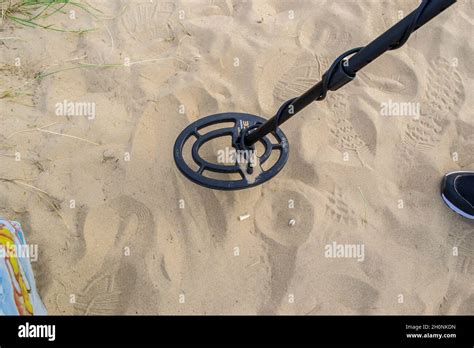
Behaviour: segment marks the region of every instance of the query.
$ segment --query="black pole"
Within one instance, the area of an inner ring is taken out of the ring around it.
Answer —
[[[403,19],[378,37],[366,46],[362,48],[356,49],[346,52],[346,55],[355,54],[343,62],[341,61],[337,63],[326,86],[324,86],[324,79],[312,87],[299,97],[285,103],[279,110],[276,115],[254,130],[245,135],[244,141],[246,145],[252,145],[269,133],[275,130],[279,125],[283,123],[314,101],[320,99],[322,93],[328,90],[334,91],[338,89],[355,78],[356,72],[367,65],[388,50],[400,47],[399,45],[404,43],[404,36],[416,30],[450,6],[456,2],[456,0],[424,0],[428,2],[420,6],[424,6],[421,13],[416,9]]]

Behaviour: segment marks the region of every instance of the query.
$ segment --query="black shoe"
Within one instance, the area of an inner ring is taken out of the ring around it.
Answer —
[[[464,217],[471,219],[474,219],[474,172],[463,172],[458,172],[447,173],[444,178],[441,185],[441,191],[442,197],[448,207]]]

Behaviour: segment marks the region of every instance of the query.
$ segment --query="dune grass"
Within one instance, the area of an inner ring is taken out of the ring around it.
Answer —
[[[50,23],[49,25],[41,24],[48,18],[58,14],[66,14],[72,9],[78,9],[85,12],[94,17],[101,13],[101,11],[87,4],[76,1],[68,0],[0,0],[1,15],[2,21],[9,21],[26,27],[47,29],[52,31],[65,32],[82,33],[95,30],[95,28],[82,29],[78,30],[70,30],[59,28]]]

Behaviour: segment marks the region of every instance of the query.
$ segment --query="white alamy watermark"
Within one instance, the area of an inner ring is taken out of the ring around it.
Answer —
[[[256,151],[252,150],[237,150],[233,148],[226,147],[225,149],[221,149],[217,151],[217,159],[218,163],[229,164],[246,164],[250,163],[252,167],[258,164]]]
[[[359,262],[364,261],[365,257],[365,248],[364,244],[339,244],[335,242],[330,243],[325,246],[325,257],[330,258],[355,258]]]
[[[386,102],[381,102],[380,112],[382,116],[404,116],[413,117],[417,119],[420,117],[420,103],[416,102],[395,102],[390,99]]]
[[[78,116],[87,117],[87,119],[91,120],[95,119],[96,115],[96,106],[95,102],[75,102],[69,101],[65,99],[61,102],[55,103],[55,111],[56,115],[61,116]]]
[[[55,328],[56,328],[54,324],[47,324],[41,325],[35,324],[31,324],[27,322],[18,326],[18,338],[45,338],[49,341],[55,341]]]
[[[7,242],[6,245],[0,245],[0,259],[5,258],[29,258],[31,262],[36,262],[38,259],[38,244],[25,244],[19,245],[12,243]]]

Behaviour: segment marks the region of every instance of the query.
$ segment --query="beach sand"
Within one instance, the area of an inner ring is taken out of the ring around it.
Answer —
[[[281,173],[263,185],[237,192],[212,191],[188,181],[176,168],[172,155],[174,141],[184,127],[203,116],[227,111],[246,112],[270,119],[283,101],[298,95],[320,80],[334,58],[348,49],[365,45],[417,6],[419,1],[322,1],[151,1],[89,1],[90,5],[102,11],[96,18],[76,7],[73,18],[59,13],[40,22],[71,30],[93,28],[97,30],[81,34],[21,26],[4,20],[0,34],[0,130],[0,215],[22,222],[28,242],[38,246],[39,258],[33,265],[40,294],[51,314],[474,314],[474,225],[446,208],[439,195],[440,180],[447,171],[474,170],[473,65],[473,33],[474,1],[459,1],[412,35],[407,44],[378,58],[357,75],[355,81],[307,108],[281,127],[290,141],[290,158]],[[94,104],[95,115],[58,116],[58,102]],[[386,116],[380,111],[383,103],[419,105],[419,115]],[[328,257],[327,248],[333,245],[363,245],[363,257]]]

